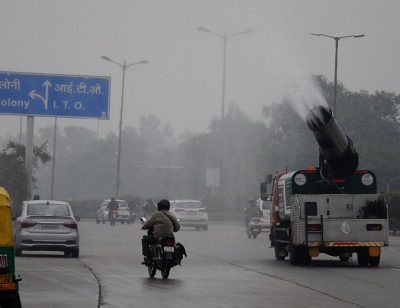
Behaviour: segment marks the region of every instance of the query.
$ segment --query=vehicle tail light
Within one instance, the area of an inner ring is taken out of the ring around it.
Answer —
[[[36,222],[29,220],[25,220],[21,221],[21,228],[27,228],[32,227],[36,225]]]
[[[184,212],[185,210],[180,208],[176,208],[175,211],[176,212]]]
[[[204,209],[200,209],[199,212],[207,212],[207,209],[205,207]]]
[[[322,226],[319,224],[308,224],[307,227],[307,232],[318,232],[322,230]]]
[[[165,242],[165,246],[174,246],[174,239],[172,238],[167,238]]]
[[[77,229],[77,223],[74,221],[71,221],[63,223],[64,226],[68,228],[75,229]]]
[[[113,213],[117,213],[117,210],[113,210]]]
[[[0,255],[0,274],[7,274],[8,272],[8,268],[7,255]]]
[[[381,231],[382,229],[382,225],[380,224],[367,224],[366,227],[367,231]]]

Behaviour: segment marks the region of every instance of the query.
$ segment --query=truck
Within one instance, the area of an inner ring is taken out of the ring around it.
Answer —
[[[275,259],[281,261],[289,256],[290,264],[307,266],[311,264],[312,258],[318,257],[322,253],[338,258],[342,261],[348,261],[352,258],[353,254],[357,254],[358,265],[362,267],[370,266],[375,267],[379,265],[382,247],[389,245],[388,207],[383,193],[377,193],[377,180],[375,174],[368,170],[358,170],[358,154],[354,148],[352,140],[344,133],[336,121],[331,110],[324,106],[318,106],[311,109],[308,113],[306,119],[307,126],[313,133],[319,148],[319,166],[291,172],[278,172],[274,175],[268,174],[265,178],[265,182],[261,184],[261,198],[272,202],[270,218],[270,232],[269,237],[271,244],[275,251]]]

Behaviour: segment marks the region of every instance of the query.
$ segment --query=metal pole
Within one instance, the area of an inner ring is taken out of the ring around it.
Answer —
[[[33,144],[34,130],[34,117],[32,116],[27,116],[27,122],[26,145],[25,166],[25,171],[27,175],[27,188],[25,201],[31,199],[32,183],[32,176],[33,154],[33,150],[34,142]]]
[[[55,167],[56,149],[56,145],[57,127],[57,117],[55,117],[54,137],[53,152],[52,169],[51,187],[51,198],[53,201],[54,191],[54,181]]]
[[[20,116],[20,130],[19,143],[22,144],[22,116]]]
[[[121,100],[120,114],[119,129],[119,134],[118,153],[117,168],[116,187],[116,193],[115,197],[118,198],[119,194],[120,178],[120,172],[121,152],[121,146],[122,126],[123,107],[124,89],[125,71],[127,67],[125,64],[125,59],[122,67],[123,73],[122,87]]]
[[[337,75],[338,57],[338,42],[340,38],[335,38],[336,45],[335,56],[335,66],[334,83],[334,96],[333,113],[336,117],[337,116],[336,113],[337,88]]]
[[[227,37],[226,33],[223,38],[224,42],[223,57],[223,70],[222,91],[221,112],[221,122],[220,143],[220,160],[219,164],[220,170],[220,182],[219,184],[220,188],[220,192],[222,187],[223,170],[224,146],[224,116],[225,94],[225,90],[226,68],[226,50],[228,37]]]

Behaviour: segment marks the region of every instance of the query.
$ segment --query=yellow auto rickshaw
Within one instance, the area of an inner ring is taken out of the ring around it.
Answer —
[[[21,303],[19,293],[19,283],[22,279],[19,275],[15,273],[15,262],[14,247],[12,225],[12,215],[9,195],[6,189],[0,186],[0,307],[21,307]]]

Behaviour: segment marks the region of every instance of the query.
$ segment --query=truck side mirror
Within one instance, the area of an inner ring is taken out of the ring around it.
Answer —
[[[260,193],[262,194],[266,194],[267,190],[267,183],[261,183],[260,188]]]

